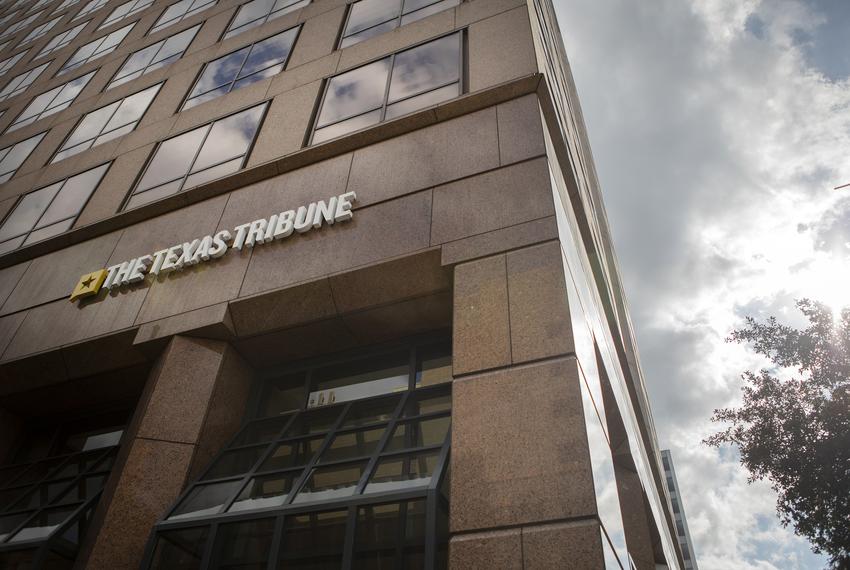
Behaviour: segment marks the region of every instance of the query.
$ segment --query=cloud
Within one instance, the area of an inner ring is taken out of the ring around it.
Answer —
[[[775,515],[775,496],[766,483],[748,485],[734,453],[705,448],[699,441],[717,428],[708,421],[713,409],[736,404],[740,397],[740,373],[766,364],[742,346],[727,344],[724,339],[748,315],[763,317],[773,314],[800,325],[793,301],[806,295],[838,305],[850,303],[850,189],[836,192],[833,188],[850,180],[850,83],[833,60],[824,59],[821,38],[830,43],[831,11],[842,2],[731,0],[555,0],[565,43],[576,80],[628,296],[661,444],[672,448],[701,569],[816,568],[826,559],[812,555],[805,541],[779,525]]]

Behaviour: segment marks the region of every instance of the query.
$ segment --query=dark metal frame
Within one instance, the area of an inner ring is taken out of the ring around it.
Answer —
[[[383,25],[396,19],[396,26],[392,29],[396,29],[402,26],[401,21],[403,17],[426,9],[444,0],[432,0],[432,3],[407,13],[404,13],[404,5],[407,0],[399,0],[401,3],[401,12],[396,16],[385,20],[379,23],[364,29],[356,33],[358,34]],[[349,23],[353,7],[357,4],[364,0],[355,0],[348,5],[345,19],[336,43],[336,49],[344,49],[341,45],[343,40],[353,34],[346,35],[345,33]],[[445,8],[445,10],[451,9],[456,7],[456,5]],[[464,0],[457,0],[458,5],[464,2]]]
[[[191,8],[178,17],[173,18],[159,28],[155,30],[161,19],[169,8],[177,4],[179,1],[168,5],[153,24],[146,34],[148,36],[158,32],[168,27],[176,24],[187,18],[211,8],[217,4],[219,0],[205,0],[206,2],[202,8],[193,10]]]
[[[203,23],[199,23],[194,26],[176,32],[158,41],[138,49],[128,54],[117,71],[113,75],[102,91],[105,92],[112,88],[114,83],[118,78],[119,74],[127,63],[135,54],[158,44],[161,44],[150,63],[146,64],[141,74],[134,78],[123,82],[117,85],[122,85],[130,81],[141,78],[146,74],[171,64],[172,62],[150,69],[153,66],[167,60],[162,60],[156,61],[156,58],[164,46],[167,41],[174,37],[195,28],[195,32],[181,52],[176,54],[176,59],[182,58],[186,51],[197,36],[197,34]],[[175,58],[173,54],[170,58]]]
[[[319,130],[325,129],[346,121],[377,111],[381,111],[381,117],[378,122],[353,132],[373,127],[386,121],[386,115],[389,93],[392,82],[392,75],[396,56],[400,54],[444,38],[457,34],[459,43],[458,79],[435,86],[428,90],[398,100],[391,103],[394,105],[457,83],[459,96],[466,92],[467,69],[465,64],[467,57],[466,29],[464,28],[411,45],[391,54],[379,57],[326,78],[322,87],[322,93],[317,105],[308,135],[307,147],[318,143],[314,143],[315,134]],[[338,119],[319,128],[318,122],[326,100],[331,80],[337,77],[385,59],[389,59],[389,69],[382,102],[380,107],[371,108],[355,114]],[[350,134],[346,132],[343,136]]]
[[[148,157],[143,167],[137,175],[130,190],[127,194],[118,210],[119,212],[125,210],[133,196],[147,192],[165,184],[179,180],[183,181],[180,188],[171,195],[186,191],[185,182],[190,175],[194,174],[191,169],[203,147],[212,128],[215,123],[260,105],[264,106],[254,137],[242,157],[242,162],[237,172],[243,169],[254,148],[262,128],[270,106],[271,100],[266,100],[238,110],[213,120],[203,125],[192,127],[158,142]],[[192,158],[186,171],[182,176],[156,186],[137,193],[136,190],[157,152],[165,142],[189,132],[204,127],[208,127],[207,133]],[[204,168],[201,172],[211,169],[236,159],[231,158]]]
[[[232,54],[247,48],[248,50],[234,77],[229,84],[230,88],[227,92],[199,104],[210,101],[220,96],[224,96],[233,92],[235,83],[240,80],[247,78],[264,70],[260,70],[252,74],[239,79],[239,74],[242,70],[254,46],[262,42],[295,29],[295,35],[290,49],[283,61],[266,67],[265,69],[279,65],[283,66],[279,73],[285,71],[290,59],[299,39],[303,25],[299,23],[291,27],[272,34],[264,38],[251,43],[229,52],[205,63],[196,76],[190,88],[187,92],[180,105],[178,112],[186,110],[186,105],[190,100],[191,94],[209,65]]]
[[[248,0],[240,4],[219,38],[219,42],[235,37],[248,30],[262,25],[273,19],[284,16],[289,13],[291,13],[291,10],[282,9],[277,11],[283,13],[273,18],[271,16],[277,12],[271,11],[265,16],[263,21],[259,24],[252,25],[244,30],[242,30],[228,38],[227,35],[231,30],[230,28],[243,7],[254,0]],[[299,2],[303,0],[295,0],[293,5]],[[308,5],[312,3],[313,0],[308,0]],[[261,18],[257,18],[251,22],[259,20]],[[245,24],[244,23],[243,28],[249,24]]]
[[[342,569],[352,568],[358,507],[425,500],[426,518],[424,549],[426,570],[437,569],[438,517],[441,511],[448,517],[449,502],[442,490],[448,471],[451,436],[451,426],[441,444],[391,451],[383,451],[398,424],[451,416],[451,412],[441,411],[405,417],[403,412],[411,398],[430,395],[451,394],[451,383],[416,388],[419,369],[420,350],[447,340],[445,335],[436,336],[432,334],[418,337],[416,341],[388,344],[368,353],[348,351],[331,358],[317,357],[292,366],[279,367],[261,374],[255,387],[253,400],[247,419],[229,445],[218,453],[192,485],[187,486],[172,506],[156,524],[146,547],[142,568],[149,569],[154,561],[158,532],[207,527],[208,531],[200,566],[204,569],[216,568],[219,562],[216,544],[219,527],[229,523],[274,519],[274,528],[267,566],[268,570],[277,569],[281,556],[281,547],[286,517],[322,512],[347,510]],[[390,354],[408,349],[408,385],[405,393],[387,394],[307,409],[307,400],[313,387],[312,371],[318,368]],[[289,415],[275,437],[263,443],[235,445],[247,428],[257,423],[282,416],[259,417],[260,397],[266,382],[271,378],[304,372],[305,392],[302,407],[282,415]],[[437,461],[429,483],[417,488],[362,494],[378,463],[385,458],[406,457],[429,451],[437,453]],[[365,466],[351,496],[305,503],[293,503],[296,497],[317,466],[325,467],[365,462]],[[258,476],[299,472],[282,506],[227,513],[227,511],[252,479]],[[228,481],[239,482],[216,514],[171,520],[167,519],[198,486],[219,483]],[[324,462],[318,461],[338,435],[364,431],[381,426],[384,431],[374,451],[367,455]],[[260,467],[274,452],[280,444],[312,438],[321,436],[322,442],[304,466],[261,471]],[[267,448],[254,462],[251,468],[243,474],[211,479],[203,479],[226,453],[261,446]],[[399,398],[390,419],[342,428],[352,406],[394,398]],[[314,434],[300,434],[284,437],[301,413],[338,408],[337,417],[331,426]]]

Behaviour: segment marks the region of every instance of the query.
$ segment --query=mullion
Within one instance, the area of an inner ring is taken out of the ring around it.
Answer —
[[[394,430],[399,418],[403,413],[407,401],[410,397],[411,392],[409,389],[401,399],[383,435],[365,468],[362,476],[355,489],[354,494],[358,495],[362,494],[371,475],[376,466],[381,453],[385,447]]]
[[[388,106],[397,104],[411,99],[443,88],[460,82],[460,73],[458,78],[438,85],[432,88],[410,95],[404,97],[393,101],[392,103],[388,103]]]
[[[221,119],[219,119],[210,123],[209,124],[203,138],[200,143],[196,152],[192,159],[186,172],[181,179],[180,187],[178,191],[182,190],[182,189],[185,184],[186,180],[193,172],[192,170],[200,154],[201,153],[214,125]]]
[[[402,14],[400,13],[398,16],[392,17],[373,25],[355,32],[350,32],[342,37],[342,41],[346,39],[353,36],[358,35],[373,29],[384,25],[395,20],[399,23],[396,27],[399,27]],[[347,31],[349,22],[347,19],[345,28]],[[353,3],[352,7],[357,4]],[[350,14],[349,19],[350,21]]]

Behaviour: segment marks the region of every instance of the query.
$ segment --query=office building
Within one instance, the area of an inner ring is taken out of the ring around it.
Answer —
[[[640,365],[583,121],[550,0],[6,0],[0,14],[0,216],[0,568],[178,569],[241,568],[682,568],[682,564]]]

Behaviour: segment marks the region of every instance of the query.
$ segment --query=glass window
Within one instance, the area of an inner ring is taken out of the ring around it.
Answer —
[[[351,4],[345,27],[338,47],[344,48],[403,25],[458,5],[460,0],[361,0]]]
[[[38,12],[29,16],[10,25],[1,31],[0,32],[0,39],[8,37],[22,30],[40,17],[42,12]]]
[[[180,58],[193,40],[197,32],[200,28],[200,24],[196,26],[169,37],[135,52],[130,55],[108,85],[107,89],[117,86],[137,78],[145,74],[166,66]]]
[[[86,64],[91,61],[114,51],[132,29],[136,22],[114,31],[82,46],[70,57],[56,75],[61,74]]]
[[[0,183],[8,181],[15,173],[28,157],[45,135],[47,132],[43,132],[13,145],[0,149]]]
[[[60,12],[79,3],[80,0],[65,0],[53,11],[56,13]],[[73,19],[75,20],[83,16],[78,15]]]
[[[43,47],[41,51],[37,54],[36,59],[44,56],[60,49],[70,44],[88,23],[88,21],[80,24],[70,29],[53,36],[49,42]]]
[[[49,65],[49,61],[37,67],[21,73],[13,78],[0,92],[0,102],[17,95],[27,89],[41,74]]]
[[[326,141],[363,128],[457,97],[461,93],[460,74],[461,33],[455,33],[333,77],[328,81],[312,140],[314,144]]]
[[[358,508],[353,567],[374,569],[393,568],[403,568],[407,570],[425,569],[424,553],[425,549],[426,505],[424,500],[366,506]]]
[[[155,151],[126,206],[129,209],[201,184],[237,171],[241,169],[258,130],[267,105],[263,103],[254,107],[187,132],[162,142]]]
[[[39,0],[35,4],[28,9],[27,12],[31,13],[35,11],[37,11],[45,7],[52,2],[54,1],[52,0]]]
[[[157,20],[148,33],[152,34],[158,31],[203,11],[216,5],[217,0],[180,0],[180,1],[168,7]]]
[[[86,114],[77,125],[54,156],[51,162],[56,162],[133,131],[160,89],[162,83],[155,85]]]
[[[35,97],[30,103],[18,116],[8,128],[7,132],[12,131],[32,123],[40,119],[56,113],[68,107],[80,93],[94,75],[95,70],[85,75],[69,81]]]
[[[86,16],[98,10],[107,4],[109,0],[91,0],[73,17],[72,22]]]
[[[25,51],[20,52],[1,61],[0,62],[0,75],[4,74],[9,70],[19,61],[25,56],[28,50],[23,50]]]
[[[42,37],[55,27],[62,18],[64,16],[59,16],[48,21],[33,28],[23,39],[20,43],[22,45],[34,40]]]
[[[275,518],[263,519],[222,525],[219,529],[216,538],[215,549],[218,562],[218,568],[248,570],[266,568],[269,554],[271,550],[274,531]]]
[[[292,569],[305,570],[324,568],[340,568],[342,564],[348,515],[348,510],[336,510],[285,517],[284,530],[281,548],[281,568],[288,570]]]
[[[102,29],[144,10],[152,4],[154,0],[130,0],[115,8],[103,21],[98,28],[98,30]]]
[[[109,165],[104,164],[97,167],[24,195],[0,226],[0,253],[5,253],[21,246],[54,236],[70,229],[79,214],[102,179]],[[109,445],[116,444],[120,436],[119,432],[116,437],[104,439]],[[86,449],[95,449],[96,442],[91,442]]]
[[[185,570],[200,569],[205,549],[205,545],[209,536],[209,528],[207,526],[163,532],[159,534],[151,566],[152,569],[163,570],[167,569],[171,570],[176,569]]]
[[[0,43],[0,52],[2,52],[11,42],[11,40],[7,40],[4,42]]]
[[[182,108],[187,109],[253,83],[275,75],[283,70],[298,32],[298,28],[293,28],[221,57],[206,64]]]
[[[309,4],[311,0],[252,0],[240,6],[240,7],[224,35],[223,40],[232,37],[247,30],[263,24],[270,20],[277,18]]]
[[[17,16],[17,12],[10,12],[12,13],[5,15],[7,16],[0,17],[0,26],[4,25],[5,24],[12,19]]]

